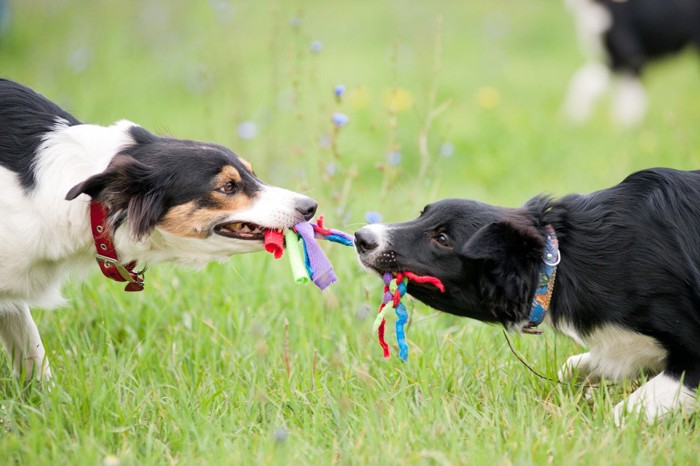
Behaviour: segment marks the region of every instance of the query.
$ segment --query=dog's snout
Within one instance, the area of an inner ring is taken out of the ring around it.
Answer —
[[[295,209],[303,216],[305,220],[309,221],[313,218],[316,212],[317,208],[317,202],[310,198],[304,198],[296,202]]]
[[[357,250],[361,253],[365,253],[375,249],[378,247],[378,239],[373,232],[366,228],[362,228],[355,233],[355,242]]]

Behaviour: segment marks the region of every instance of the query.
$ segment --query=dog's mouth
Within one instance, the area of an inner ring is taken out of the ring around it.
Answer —
[[[391,273],[401,271],[401,267],[397,260],[397,254],[393,251],[384,251],[374,255],[371,258],[361,252],[359,254],[359,258],[362,265],[368,269],[380,275],[380,276],[390,271]]]
[[[420,276],[436,276],[433,272],[429,271],[424,267],[416,266],[416,264],[411,265],[399,263],[393,255],[390,255],[385,260],[371,261],[367,261],[360,257],[361,263],[369,270],[381,276],[387,273],[395,275],[398,273],[409,273]],[[433,285],[410,281],[411,287],[429,289],[433,288]]]
[[[214,232],[225,237],[244,240],[259,241],[263,241],[265,236],[265,232],[270,229],[257,224],[249,222],[233,222],[218,225],[214,228]]]

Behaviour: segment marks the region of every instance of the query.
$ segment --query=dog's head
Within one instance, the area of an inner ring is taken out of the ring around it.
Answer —
[[[83,193],[109,207],[109,225],[114,231],[123,224],[134,240],[146,240],[155,229],[177,247],[167,252],[173,260],[205,260],[262,249],[265,230],[270,229],[283,229],[313,217],[318,204],[309,197],[263,183],[255,175],[250,164],[221,145],[158,137],[137,126],[128,128],[133,143],[124,148],[112,160],[106,170],[87,179],[73,187],[65,197],[70,201]]]
[[[534,293],[539,264],[544,245],[544,235],[534,224],[531,216],[526,209],[506,209],[466,200],[448,199],[428,205],[416,220],[392,224],[375,224],[364,227],[355,233],[356,247],[361,263],[367,268],[381,275],[386,272],[409,271],[421,275],[431,275],[440,279],[445,286],[445,293],[441,292],[431,285],[409,282],[407,292],[432,307],[447,312],[488,322],[499,322],[507,325],[518,324],[527,319],[530,301]]]

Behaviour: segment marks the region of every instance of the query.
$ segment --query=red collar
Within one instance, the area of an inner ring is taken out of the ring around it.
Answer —
[[[125,291],[140,291],[144,289],[144,283],[143,274],[145,269],[139,272],[132,271],[136,266],[136,261],[124,265],[119,262],[115,248],[107,228],[107,218],[108,208],[101,203],[93,200],[90,205],[90,209],[91,229],[97,253],[96,258],[102,273],[107,277],[113,280],[121,282],[128,282]]]

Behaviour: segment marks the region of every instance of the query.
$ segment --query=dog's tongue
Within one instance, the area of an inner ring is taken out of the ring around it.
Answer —
[[[270,229],[266,229],[264,237],[264,246],[266,251],[273,254],[275,259],[278,259],[282,257],[284,250],[284,235],[281,231]]]

